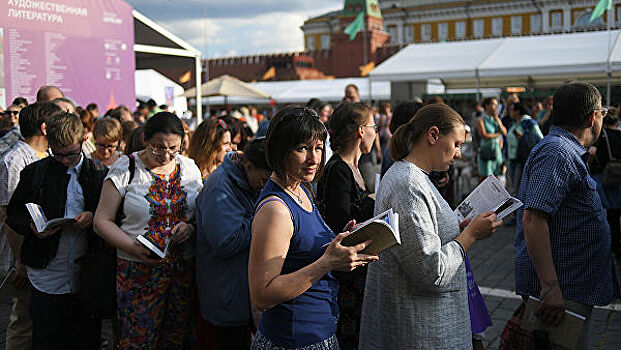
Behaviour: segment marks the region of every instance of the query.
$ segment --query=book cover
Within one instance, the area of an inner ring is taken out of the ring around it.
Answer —
[[[353,230],[350,235],[343,239],[342,246],[353,246],[371,239],[373,241],[370,245],[360,252],[364,254],[376,255],[395,244],[401,244],[398,223],[398,214],[389,209],[381,214],[362,223]]]
[[[565,310],[565,315],[558,326],[552,326],[543,322],[535,313],[540,304],[540,299],[530,296],[526,304],[526,308],[520,325],[522,329],[529,332],[538,331],[542,331],[547,333],[549,341],[569,349],[574,349],[580,337],[586,318],[568,310]]]
[[[163,258],[167,255],[168,249],[170,242],[170,238],[164,236],[159,234],[153,234],[149,232],[144,234],[137,236],[137,240],[146,247],[154,254],[153,258]]]

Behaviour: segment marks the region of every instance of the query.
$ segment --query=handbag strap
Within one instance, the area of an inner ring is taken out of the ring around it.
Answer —
[[[607,147],[607,149],[609,156],[609,160],[612,161],[616,161],[616,157],[615,159],[612,155],[611,148],[609,143],[609,139],[606,131],[605,128],[602,128],[602,131],[604,134]]]

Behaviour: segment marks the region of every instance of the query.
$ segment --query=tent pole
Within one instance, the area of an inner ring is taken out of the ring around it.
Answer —
[[[196,103],[197,125],[199,125],[202,121],[203,115],[202,106],[202,102],[201,79],[202,72],[201,59],[201,55],[199,52],[195,58],[196,80]]]
[[[479,72],[478,68],[476,69],[475,70],[476,88],[476,99],[477,103],[480,103],[481,101],[481,96],[480,79]]]

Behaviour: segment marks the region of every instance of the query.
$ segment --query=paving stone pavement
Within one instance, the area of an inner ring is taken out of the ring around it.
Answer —
[[[522,300],[513,293],[514,287],[513,260],[513,243],[515,227],[503,227],[492,237],[474,244],[469,253],[470,261],[477,283],[480,288],[491,316],[493,325],[485,331],[488,342],[487,349],[498,349],[500,332]],[[616,350],[621,349],[621,303],[619,300],[616,304],[603,308],[596,308],[593,313],[591,327],[589,333],[589,350]],[[4,295],[0,295],[0,350],[5,348],[5,335],[11,306],[10,299]],[[617,273],[621,281],[621,262],[617,259]]]
[[[520,298],[514,294],[514,285],[513,260],[514,254],[513,243],[515,231],[515,226],[501,228],[495,235],[485,240],[476,242],[468,252],[473,273],[482,293],[492,320],[492,326],[486,330],[485,334],[488,341],[486,349],[498,349],[500,334],[505,325],[521,302]],[[621,300],[604,308],[595,308],[592,315],[591,327],[589,331],[589,350],[597,349],[606,350],[616,350],[621,349]],[[621,280],[621,260],[617,259],[616,264],[617,275]]]

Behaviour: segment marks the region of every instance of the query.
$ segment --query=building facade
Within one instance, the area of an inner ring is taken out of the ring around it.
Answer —
[[[227,57],[208,60],[210,78],[227,73],[246,81],[316,79],[354,77],[365,76],[372,67],[379,64],[410,43],[439,42],[461,40],[472,40],[501,37],[548,34],[595,30],[606,30],[608,22],[613,29],[621,28],[621,0],[613,0],[613,8],[601,17],[589,22],[592,11],[599,0],[385,0],[345,0],[342,9],[308,19],[301,27],[304,39],[305,51],[282,54]],[[343,31],[363,11],[365,12],[363,28],[352,41]]]
[[[398,44],[451,41],[456,40],[472,40],[499,37],[547,34],[606,29],[609,22],[613,29],[621,26],[621,1],[614,0],[612,10],[605,12],[603,16],[590,23],[589,18],[598,0],[475,0],[471,1],[449,0],[409,0],[395,1],[387,0],[381,2],[384,29],[390,34],[390,42]]]

